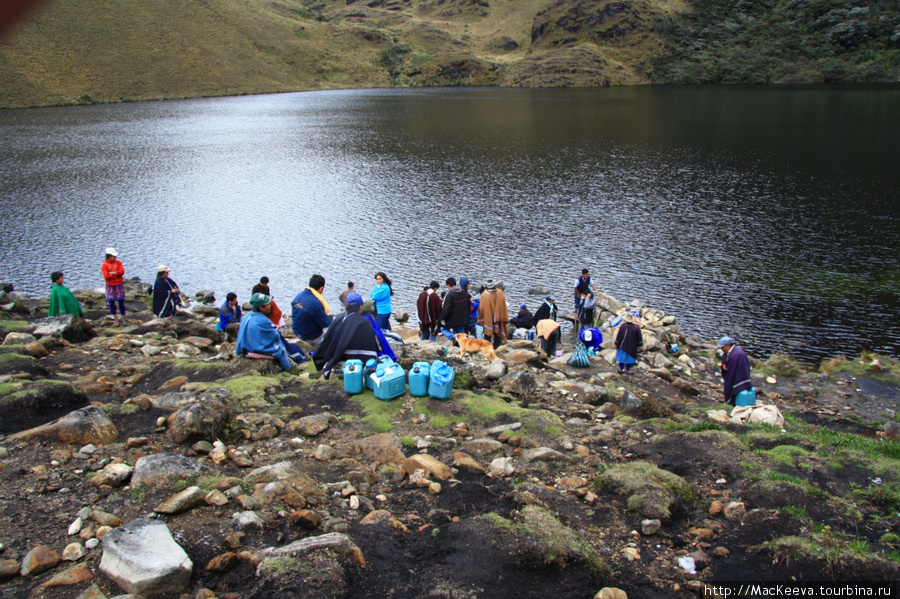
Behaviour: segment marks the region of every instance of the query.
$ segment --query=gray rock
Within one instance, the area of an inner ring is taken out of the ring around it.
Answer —
[[[404,323],[408,321],[410,317],[409,313],[406,310],[400,309],[393,311],[393,316],[395,320],[399,323]]]
[[[517,430],[522,427],[522,422],[516,422],[496,426],[485,430],[483,434],[490,435],[499,434],[503,432]]]
[[[190,510],[204,503],[205,495],[198,486],[191,486],[166,500],[154,509],[157,513],[171,514],[175,514]]]
[[[641,530],[643,535],[653,535],[661,529],[661,521],[658,519],[644,519],[641,523]]]
[[[265,522],[261,516],[255,512],[251,511],[244,511],[234,515],[233,518],[238,529],[242,530],[255,529],[261,530],[264,526]]]
[[[492,461],[488,468],[488,474],[493,477],[504,477],[512,475],[515,471],[512,462],[512,458],[505,457],[507,458],[497,458]]]
[[[142,457],[136,461],[131,483],[134,488],[151,487],[183,479],[192,480],[200,476],[216,474],[215,470],[195,460],[180,455],[164,454],[156,454]]]
[[[597,386],[575,381],[563,380],[565,381],[554,381],[550,383],[550,386],[563,391],[572,398],[577,401],[588,404],[598,406],[608,401],[609,397],[609,393],[605,387]]]
[[[542,286],[533,286],[527,291],[528,295],[536,295],[545,296],[552,293],[548,287]]]
[[[214,291],[208,290],[202,290],[195,293],[195,299],[199,302],[205,304],[214,304],[216,300]],[[196,313],[196,306],[194,310]]]
[[[65,443],[82,445],[92,443],[99,445],[105,445],[114,441],[118,436],[118,430],[103,410],[95,406],[87,406],[72,412],[61,418],[50,423],[11,435],[9,439],[30,439],[36,437],[42,437],[55,438]]]
[[[102,538],[103,552],[99,569],[127,592],[146,596],[161,593],[186,591],[194,565],[183,549],[173,539],[166,524],[159,520],[139,518],[111,531]]]
[[[652,374],[668,382],[673,382],[675,377],[670,371],[664,368],[653,368],[648,371]]]
[[[500,451],[504,448],[504,444],[496,440],[483,438],[481,439],[476,439],[466,442],[462,447],[464,452],[477,456],[483,456]]]
[[[652,362],[653,368],[668,368],[674,365],[674,364],[665,354],[661,353],[657,353],[653,355]]]
[[[489,380],[498,380],[508,373],[508,368],[507,363],[503,360],[498,358],[491,362],[485,373],[485,378]]]
[[[224,403],[214,398],[208,397],[202,402],[193,403],[183,407],[168,417],[167,424],[168,432],[177,444],[196,440],[200,438],[211,440],[218,438],[227,427],[232,417],[231,412]]]
[[[93,328],[82,318],[68,314],[59,315],[40,319],[33,322],[34,327],[33,334],[38,338],[50,336],[61,337],[71,343],[80,343],[91,339],[97,336]]]
[[[536,385],[534,376],[532,373],[524,371],[513,371],[502,377],[500,381],[503,391],[509,393],[523,394],[532,391]]]
[[[637,409],[643,405],[643,403],[641,399],[629,391],[625,391],[625,392],[621,399],[621,407],[624,412]]]
[[[551,448],[545,447],[541,447],[533,449],[524,450],[522,458],[525,462],[530,462],[538,460],[545,461],[570,461],[570,458],[564,454]]]
[[[1,345],[26,345],[34,342],[37,340],[35,336],[28,333],[20,332],[9,332],[6,336]]]

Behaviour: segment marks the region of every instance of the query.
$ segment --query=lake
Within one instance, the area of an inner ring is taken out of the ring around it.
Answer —
[[[49,272],[64,269],[69,288],[100,286],[104,247],[117,247],[128,274],[151,282],[158,263],[166,264],[184,291],[214,290],[220,300],[232,289],[244,300],[261,275],[268,275],[276,299],[284,308],[315,272],[327,277],[326,296],[333,304],[349,279],[368,294],[378,270],[394,280],[394,306],[415,312],[415,297],[426,283],[449,277],[504,280],[512,310],[522,301],[537,309],[539,299],[526,293],[534,284],[551,287],[563,308],[572,306],[572,286],[582,267],[589,267],[598,289],[625,301],[637,299],[677,317],[685,330],[707,340],[729,333],[758,357],[785,350],[807,363],[867,349],[897,356],[900,337],[900,87],[765,86],[755,87],[641,87],[542,91],[487,88],[355,90],[0,111],[0,257],[0,278],[31,294],[49,294]]]

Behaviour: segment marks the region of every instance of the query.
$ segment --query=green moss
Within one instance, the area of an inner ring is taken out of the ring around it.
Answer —
[[[891,545],[896,544],[900,544],[900,535],[893,533],[885,533],[879,539],[881,543]]]
[[[781,376],[798,376],[803,373],[797,361],[792,357],[784,353],[776,352],[767,360],[759,364],[754,370],[770,375]]]
[[[625,497],[629,509],[640,513],[649,518],[667,518],[671,516],[671,509],[680,501],[691,501],[694,497],[693,487],[681,477],[647,462],[636,461],[609,468],[599,476],[600,484]]]
[[[125,404],[118,406],[118,412],[121,414],[133,414],[137,412],[140,408],[137,404]]]
[[[801,506],[780,506],[777,510],[781,513],[793,516],[802,519],[808,519],[809,516],[805,508]]]
[[[209,382],[198,382],[186,383],[183,388],[189,391],[198,391],[219,388],[227,388],[230,392],[229,398],[233,401],[241,403],[246,407],[268,407],[269,403],[265,399],[266,392],[271,390],[288,381],[291,376],[287,373],[281,373],[274,375],[267,376],[255,375],[245,376],[232,379]]]
[[[765,455],[773,462],[787,466],[795,467],[800,460],[808,457],[810,452],[801,447],[790,445],[780,445],[760,453]]]
[[[366,390],[361,394],[355,395],[350,397],[351,401],[361,404],[363,411],[362,421],[367,424],[370,428],[378,432],[388,432],[393,430],[393,422],[399,418],[404,406],[404,402],[397,400],[388,402],[377,399],[371,391]]]
[[[300,571],[301,567],[301,560],[297,558],[289,556],[282,556],[278,557],[264,559],[258,566],[260,573],[267,573],[281,576]]]
[[[175,369],[180,372],[190,373],[209,372],[216,372],[226,373],[234,371],[234,365],[228,362],[197,362],[186,359],[179,359],[175,361]]]
[[[6,330],[8,332],[21,332],[26,331],[30,332],[34,327],[34,325],[27,321],[23,320],[0,320],[0,329]]]
[[[413,447],[415,444],[415,440],[414,436],[410,435],[406,435],[400,437],[401,444],[407,447]]]
[[[783,561],[788,566],[797,559],[804,558],[825,562],[830,566],[841,564],[853,567],[859,567],[863,564],[870,563],[884,559],[877,554],[870,553],[868,541],[860,539],[832,530],[830,526],[825,526],[801,536],[788,536],[776,538],[752,549],[768,551],[775,561]]]
[[[512,522],[493,512],[479,517],[497,530],[516,537],[535,539],[537,543],[526,543],[539,551],[545,564],[563,568],[575,561],[585,561],[600,578],[609,578],[612,574],[611,568],[599,555],[587,540],[576,532],[559,521],[552,513],[534,505],[528,505],[521,512],[522,521]]]
[[[25,355],[17,353],[2,353],[0,356],[0,364],[9,364],[20,361],[34,361],[35,359],[29,355]]]
[[[7,395],[16,391],[22,387],[22,383],[18,382],[15,383],[11,382],[0,384],[0,396]]]

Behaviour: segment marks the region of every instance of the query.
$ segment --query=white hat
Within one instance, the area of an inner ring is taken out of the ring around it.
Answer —
[[[113,247],[107,247],[104,252],[105,254],[110,255],[117,257],[118,253]]]
[[[157,266],[157,272],[161,272],[166,271],[164,272],[169,272],[172,270],[163,265],[162,264]]]

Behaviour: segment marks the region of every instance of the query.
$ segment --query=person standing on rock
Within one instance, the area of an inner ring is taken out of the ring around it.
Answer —
[[[442,309],[442,303],[437,291],[439,284],[437,281],[431,281],[430,285],[425,287],[419,295],[417,299],[417,311],[420,324],[420,339],[435,341],[440,317]]]
[[[534,314],[534,323],[538,323],[540,320],[549,319],[557,321],[558,311],[555,301],[555,297],[551,294],[546,295],[542,304]]]
[[[497,288],[495,280],[488,279],[481,295],[479,307],[477,324],[484,329],[484,339],[492,341],[494,349],[507,342],[509,319],[504,290]]]
[[[468,278],[461,278],[458,287],[454,277],[449,277],[446,281],[448,291],[444,299],[441,315],[444,324],[441,332],[450,340],[452,344],[457,345],[455,334],[460,333],[465,333],[469,324],[471,307],[471,297],[467,291],[469,284]]]
[[[391,297],[393,293],[391,281],[384,272],[379,272],[375,274],[376,285],[370,295],[370,299],[375,302],[376,310],[376,320],[379,326],[383,330],[391,330],[390,321],[390,317],[392,313],[392,308]]]
[[[349,294],[354,293],[355,284],[351,281],[347,283],[347,288],[339,296],[339,300],[343,308],[346,310],[348,306],[347,298]]]
[[[64,284],[64,273],[60,271],[56,271],[51,274],[51,278],[52,284],[49,307],[49,316],[56,316],[62,314],[71,314],[78,317],[83,317],[83,311],[81,305],[68,288]]]
[[[176,315],[176,308],[182,306],[180,295],[180,290],[176,282],[168,277],[171,270],[164,265],[157,266],[157,278],[154,284],[153,293],[153,314],[158,318],[170,317]]]
[[[721,373],[723,380],[723,390],[726,404],[735,406],[737,395],[742,392],[751,390],[753,386],[751,381],[749,360],[744,350],[736,345],[734,339],[728,336],[724,336],[719,341],[716,347],[722,351]]]
[[[106,258],[100,267],[105,280],[106,286],[106,298],[108,302],[110,311],[117,323],[125,325],[125,314],[124,267],[121,261],[117,257],[118,253],[112,246],[105,249]],[[118,304],[120,315],[116,317],[116,304]]]
[[[597,290],[589,274],[589,269],[584,268],[580,277],[577,278],[575,282],[574,289],[575,300],[574,305],[576,311],[579,309],[582,297],[591,289],[596,293]]]
[[[622,322],[616,337],[615,346],[617,350],[616,359],[619,364],[618,372],[621,374],[626,372],[630,374],[632,366],[636,364],[639,349],[643,344],[643,340],[640,326],[635,323],[634,317],[630,312],[626,312],[623,317]]]

